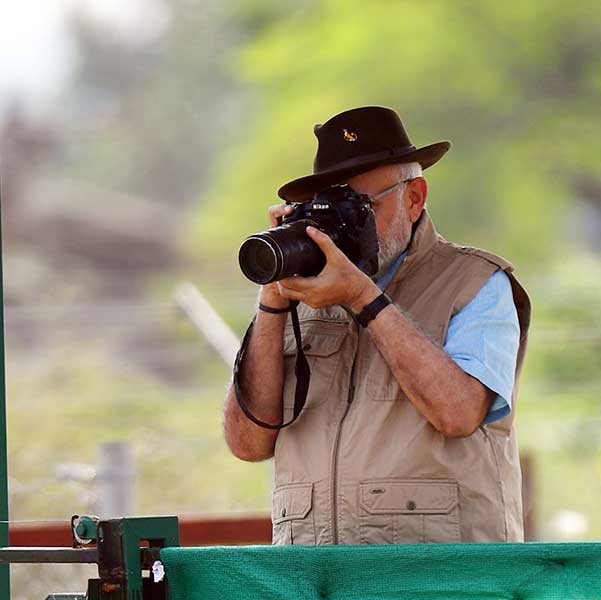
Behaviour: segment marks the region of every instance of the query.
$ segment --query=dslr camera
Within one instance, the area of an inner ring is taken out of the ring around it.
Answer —
[[[361,270],[371,276],[377,272],[379,247],[374,213],[371,204],[371,196],[358,193],[346,184],[332,186],[315,195],[311,201],[293,204],[294,208],[292,213],[284,217],[281,225],[250,236],[243,241],[239,251],[239,264],[244,275],[253,282],[263,285],[294,275],[311,276],[319,274],[325,265],[326,259],[320,248],[306,233],[306,226],[312,226],[327,234],[347,257]]]

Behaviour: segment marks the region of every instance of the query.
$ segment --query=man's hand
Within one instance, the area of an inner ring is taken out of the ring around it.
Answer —
[[[280,295],[284,298],[300,301],[314,308],[320,308],[338,304],[346,306],[355,312],[359,312],[364,306],[380,294],[379,290],[369,277],[354,265],[334,243],[329,236],[313,227],[308,226],[306,231],[310,238],[320,247],[326,258],[326,265],[318,276],[312,277],[304,277],[296,276],[280,280],[277,284]]]
[[[283,204],[277,204],[269,207],[268,211],[270,223],[270,227],[276,227],[282,224],[282,218],[292,213],[293,209],[293,205]]]
[[[277,283],[270,283],[262,286],[260,294],[260,302],[268,306],[275,308],[286,308],[289,304],[288,298],[282,297],[278,288]],[[282,218],[290,214],[293,210],[293,206],[284,204],[271,205],[268,210],[270,227],[276,227],[282,224]]]

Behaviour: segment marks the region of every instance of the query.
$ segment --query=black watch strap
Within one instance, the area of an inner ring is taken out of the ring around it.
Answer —
[[[378,297],[368,304],[356,315],[356,319],[362,327],[366,327],[379,313],[382,310],[387,306],[392,303],[389,297],[384,293],[378,296]]]
[[[292,307],[290,304],[288,307],[282,308],[276,308],[272,307],[259,303],[258,307],[261,311],[266,312],[272,314],[280,314],[290,312],[292,311]]]

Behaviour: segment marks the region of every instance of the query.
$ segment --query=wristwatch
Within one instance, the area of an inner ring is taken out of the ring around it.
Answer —
[[[379,313],[382,310],[387,306],[392,303],[389,297],[384,292],[375,299],[364,307],[356,316],[357,321],[362,327],[366,327]]]

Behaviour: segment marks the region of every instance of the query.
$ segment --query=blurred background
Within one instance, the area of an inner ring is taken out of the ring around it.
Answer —
[[[430,184],[429,209],[440,232],[452,241],[484,247],[513,261],[533,303],[533,318],[517,419],[518,436],[528,465],[529,513],[537,540],[591,540],[601,538],[601,146],[601,4],[589,1],[530,0],[523,2],[303,0],[201,0],[44,0],[0,1],[0,136],[5,304],[10,516],[16,520],[68,519],[72,514],[103,512],[101,483],[109,452],[120,448],[132,483],[128,499],[134,514],[194,514],[268,511],[272,464],[245,464],[230,456],[221,435],[221,409],[231,369],[183,311],[176,291],[183,281],[192,282],[239,337],[253,313],[257,290],[237,269],[237,249],[244,236],[267,226],[266,210],[283,182],[310,172],[316,146],[312,126],[349,107],[379,103],[399,111],[416,146],[447,138],[455,143],[449,155],[426,175]],[[31,567],[12,567],[13,594],[19,599],[42,597],[42,591],[83,589],[75,570]]]

